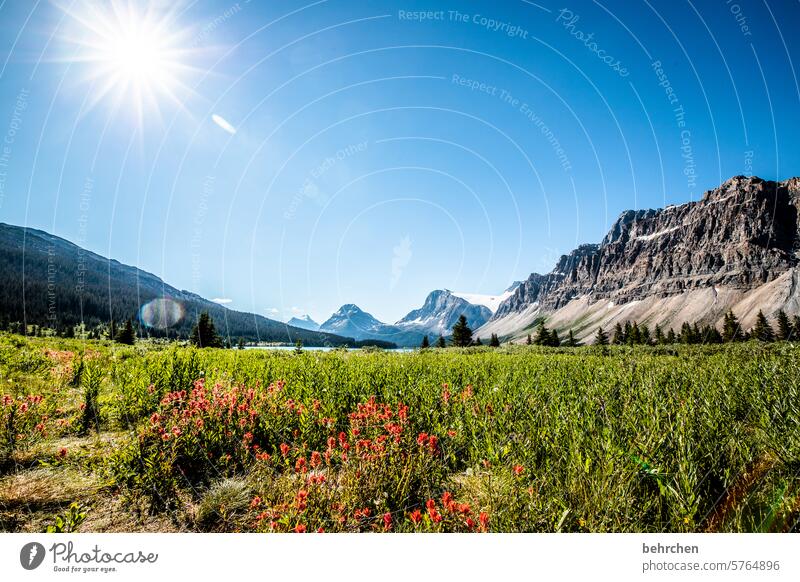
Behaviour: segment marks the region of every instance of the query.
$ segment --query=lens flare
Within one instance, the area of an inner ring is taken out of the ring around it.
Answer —
[[[158,298],[148,302],[141,307],[139,317],[141,322],[148,327],[159,329],[166,329],[179,323],[184,318],[184,309],[182,304],[170,298]]]

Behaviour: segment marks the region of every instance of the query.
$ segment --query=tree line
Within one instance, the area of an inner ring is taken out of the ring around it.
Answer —
[[[774,328],[761,310],[757,313],[755,325],[749,330],[745,331],[734,313],[729,310],[724,317],[721,331],[712,325],[702,325],[684,322],[677,333],[670,327],[666,332],[657,324],[651,333],[647,325],[629,321],[624,324],[617,323],[610,339],[602,327],[598,328],[594,340],[594,345],[658,345],[681,344],[717,344],[755,340],[763,342],[786,341],[800,338],[800,316],[795,315],[792,321],[783,310],[779,310],[774,318]]]

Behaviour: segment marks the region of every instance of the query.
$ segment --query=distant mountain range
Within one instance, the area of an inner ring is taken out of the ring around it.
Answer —
[[[492,315],[492,310],[485,306],[471,303],[462,297],[448,290],[435,290],[428,295],[422,307],[412,311],[394,324],[386,324],[353,304],[344,305],[326,321],[319,326],[320,331],[353,337],[362,340],[372,339],[390,341],[400,346],[418,346],[426,334],[432,342],[439,335],[448,336],[454,324],[462,314],[467,318],[468,324],[475,329],[487,322]],[[490,296],[479,296],[491,301]]]
[[[542,321],[562,334],[572,329],[578,339],[591,340],[599,326],[607,330],[628,320],[678,330],[684,322],[716,325],[720,329],[725,312],[732,310],[744,328],[751,328],[760,309],[769,318],[781,309],[791,316],[800,312],[800,177],[780,182],[766,181],[756,177],[737,176],[705,194],[701,200],[658,210],[630,210],[623,212],[599,244],[586,244],[561,257],[549,275],[532,274],[498,308],[491,320],[477,330],[478,337],[488,338],[493,332],[508,340],[521,340]]]

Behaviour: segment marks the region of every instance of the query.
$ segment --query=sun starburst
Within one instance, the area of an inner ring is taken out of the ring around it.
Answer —
[[[160,106],[165,99],[181,107],[191,90],[186,84],[188,76],[195,70],[191,65],[192,50],[188,48],[189,29],[180,27],[178,22],[180,2],[167,3],[154,1],[112,0],[108,2],[92,2],[84,0],[63,9],[71,19],[67,42],[74,46],[74,55],[68,59],[86,66],[85,78],[94,85],[91,106],[110,98],[116,111],[126,104],[131,106],[140,125],[148,113],[160,114]]]

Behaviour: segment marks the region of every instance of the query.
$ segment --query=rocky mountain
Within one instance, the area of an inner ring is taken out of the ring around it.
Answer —
[[[454,324],[462,314],[466,316],[469,326],[475,329],[484,324],[492,315],[492,311],[485,306],[472,304],[448,290],[435,290],[428,295],[422,307],[412,311],[394,325],[405,330],[410,330],[436,337],[440,334],[445,336],[449,335]]]
[[[319,330],[320,325],[313,320],[310,316],[306,314],[300,317],[292,317],[287,323],[287,325],[306,330],[315,331]]]
[[[560,258],[553,271],[545,275],[534,273],[498,308],[492,319],[477,332],[482,339],[493,333],[512,339],[524,336],[543,319],[558,330],[573,329],[579,338],[590,338],[598,327],[611,328],[615,323],[630,320],[678,328],[684,321],[720,324],[724,313],[731,308],[746,328],[752,325],[759,309],[769,316],[781,308],[791,314],[800,312],[800,274],[797,267],[800,260],[800,177],[776,183],[755,177],[736,176],[708,193],[699,201],[660,209],[623,212],[600,243],[583,245]]]
[[[220,333],[234,342],[238,340],[294,343],[299,338],[308,346],[354,344],[353,339],[301,329],[251,313],[232,310],[190,292],[176,289],[153,274],[88,251],[64,239],[39,230],[0,223],[0,323],[17,322],[61,329],[83,323],[89,328],[112,321],[121,322],[131,318],[139,325],[139,333],[159,337],[188,337],[199,313],[206,310],[212,316]]]
[[[382,334],[381,333],[387,325],[378,320],[370,314],[362,310],[355,304],[345,304],[327,320],[320,325],[320,330],[338,334],[348,332],[349,337],[353,337],[357,339],[362,339],[370,335]]]

